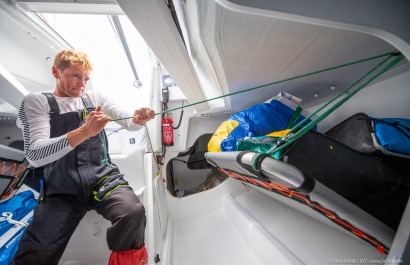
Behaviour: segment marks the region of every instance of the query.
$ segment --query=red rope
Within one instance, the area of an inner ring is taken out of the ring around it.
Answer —
[[[388,253],[388,249],[381,244],[381,243],[371,236],[356,228],[348,222],[342,219],[334,212],[326,208],[321,206],[317,203],[311,200],[306,196],[289,189],[287,186],[282,185],[272,182],[268,182],[262,181],[242,175],[232,171],[227,171],[221,168],[217,168],[222,172],[238,180],[243,181],[268,190],[273,191],[282,195],[299,201],[300,202],[304,203],[320,213],[335,223],[341,226],[355,235],[374,246],[375,246],[380,254]]]

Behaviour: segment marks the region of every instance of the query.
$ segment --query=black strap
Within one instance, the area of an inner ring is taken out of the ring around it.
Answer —
[[[60,112],[60,110],[57,102],[55,98],[52,93],[43,93],[41,94],[45,95],[48,101],[49,107],[50,105],[50,110],[49,114],[59,114]],[[89,95],[85,94],[80,96],[86,109],[90,111],[90,110],[94,110],[95,108],[91,100],[88,96]]]
[[[43,95],[45,95],[48,101],[49,107],[50,105],[50,110],[49,114],[59,114],[60,112],[60,110],[58,104],[56,100],[52,94],[53,93],[43,93]]]
[[[85,94],[81,95],[81,98],[86,109],[89,110],[94,110],[95,108],[94,104],[92,103],[90,98],[89,98],[87,94],[83,93]]]

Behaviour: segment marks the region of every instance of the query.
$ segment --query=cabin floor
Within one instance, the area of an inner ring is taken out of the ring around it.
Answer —
[[[248,244],[235,226],[232,226],[232,221],[227,212],[223,208],[204,216],[178,222],[174,226],[174,260],[173,264],[187,265],[194,264],[213,264],[217,265],[234,264],[261,264]]]

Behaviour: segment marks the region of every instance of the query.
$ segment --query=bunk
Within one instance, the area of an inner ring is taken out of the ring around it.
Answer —
[[[391,247],[395,232],[394,230],[319,181],[305,175],[296,167],[285,162],[277,160],[269,156],[265,156],[259,160],[258,170],[253,170],[253,161],[259,153],[251,151],[236,151],[234,152],[207,152],[205,156],[208,162],[224,173],[235,179],[240,181],[253,188],[263,191],[270,196],[276,198],[280,197],[290,199],[290,200],[280,200],[287,204],[291,199],[300,203],[306,207],[297,207],[297,209],[309,215],[312,210],[319,213],[325,218],[330,220],[338,226],[376,247],[380,253],[388,253],[388,249]],[[295,207],[295,203],[289,203],[290,206]]]

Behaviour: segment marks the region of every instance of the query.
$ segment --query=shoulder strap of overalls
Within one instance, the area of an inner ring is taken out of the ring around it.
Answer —
[[[55,98],[52,94],[53,93],[41,93],[46,96],[48,103],[50,107],[50,111],[49,114],[59,114],[60,112],[60,110],[57,102]],[[89,110],[94,110],[95,107],[88,96],[88,95],[85,94],[80,96],[83,102],[86,109]]]
[[[55,98],[52,94],[53,93],[43,93],[41,94],[45,95],[48,101],[49,107],[50,105],[50,110],[49,114],[59,114],[60,112],[60,110],[57,102]]]
[[[94,105],[88,95],[84,93],[85,94],[81,95],[81,98],[85,107],[88,111],[93,110],[95,109]]]

